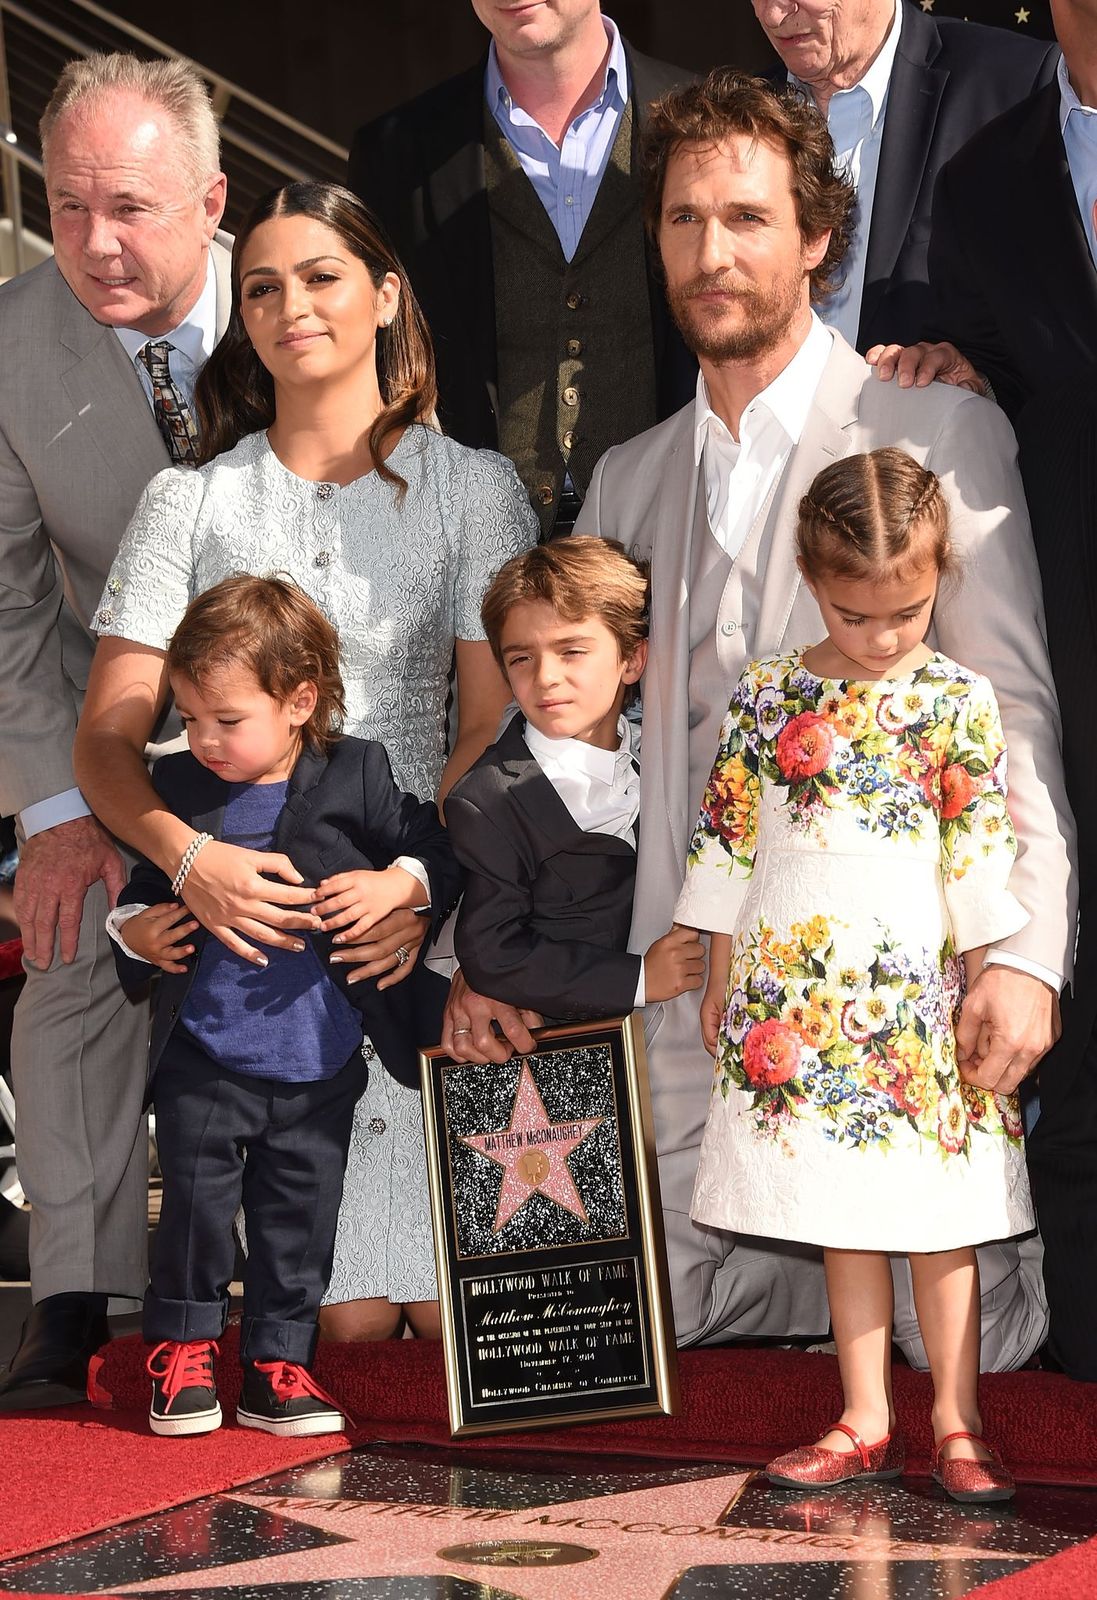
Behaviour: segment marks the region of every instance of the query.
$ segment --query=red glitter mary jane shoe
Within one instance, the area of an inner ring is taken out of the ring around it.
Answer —
[[[796,1488],[809,1487],[818,1488],[838,1485],[855,1479],[871,1481],[895,1478],[903,1472],[905,1464],[905,1445],[901,1434],[893,1432],[874,1445],[868,1447],[854,1430],[840,1421],[832,1428],[847,1435],[855,1446],[852,1451],[836,1451],[816,1445],[800,1447],[777,1458],[768,1465],[765,1473],[770,1483],[779,1487]]]
[[[1015,1481],[997,1453],[984,1439],[969,1432],[957,1431],[947,1435],[935,1445],[932,1466],[932,1476],[953,1500],[963,1503],[987,1503],[1008,1500],[1015,1494]],[[964,1458],[941,1459],[941,1450],[948,1442],[959,1439],[969,1440],[990,1452],[990,1460]]]

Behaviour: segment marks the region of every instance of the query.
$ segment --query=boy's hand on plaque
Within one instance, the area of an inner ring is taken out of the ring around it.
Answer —
[[[648,1003],[673,999],[687,991],[699,989],[705,980],[706,959],[705,950],[697,930],[676,924],[650,947],[644,958],[645,998]]]
[[[456,1061],[503,1064],[515,1053],[529,1054],[537,1047],[529,1029],[542,1025],[543,1018],[533,1010],[519,1009],[479,994],[470,988],[461,971],[457,970],[454,975],[444,1015],[441,1048]]]

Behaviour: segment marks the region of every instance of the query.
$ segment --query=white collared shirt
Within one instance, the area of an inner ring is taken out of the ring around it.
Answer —
[[[204,285],[194,306],[178,326],[160,337],[174,346],[169,357],[169,372],[189,404],[193,403],[194,387],[201,368],[212,352],[217,339],[216,310],[217,294],[216,273],[211,252],[207,251],[207,267]],[[25,838],[91,813],[79,789],[75,787],[27,806],[20,814],[20,821]],[[137,356],[150,340],[147,334],[128,328],[120,327],[113,329],[133,365],[150,406],[153,400],[151,376]]]
[[[635,844],[635,825],[639,814],[640,790],[636,729],[623,715],[618,721],[619,748],[612,752],[573,738],[555,739],[542,734],[527,721],[523,736],[529,750],[581,831],[603,833]],[[642,961],[634,1004],[638,1007],[645,1004],[645,977]]]
[[[889,86],[901,34],[903,6],[897,1],[893,21],[881,49],[858,83],[831,96],[827,109],[827,123],[835,148],[837,163],[855,185],[857,196],[854,224],[842,283],[820,308],[820,316],[829,326],[837,328],[856,349],[868,252],[868,243],[886,114]],[[788,80],[812,101],[811,88],[790,74]]]
[[[147,344],[166,341],[173,347],[169,357],[169,372],[189,404],[193,403],[194,388],[201,368],[212,352],[217,339],[216,314],[217,293],[216,274],[211,251],[207,251],[207,266],[205,282],[198,299],[191,310],[177,326],[165,334],[153,337],[133,329],[121,327],[114,330],[137,372],[150,405],[153,400],[151,378],[145,364],[137,358]]]
[[[1097,226],[1094,213],[1097,202],[1097,108],[1083,105],[1070,82],[1065,58],[1061,56],[1056,70],[1060,94],[1060,124],[1068,165],[1092,260],[1097,267]]]
[[[699,374],[695,404],[694,453],[697,464],[703,461],[708,520],[714,536],[731,559],[736,559],[754,522],[779,481],[793,448],[799,441],[833,345],[833,335],[812,312],[810,331],[794,357],[765,390],[753,398],[742,414],[738,442],[712,408],[703,374]]]

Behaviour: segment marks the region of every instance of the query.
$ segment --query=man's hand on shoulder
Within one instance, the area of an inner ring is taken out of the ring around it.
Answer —
[[[14,906],[27,959],[42,971],[50,966],[59,934],[61,961],[68,965],[75,960],[86,891],[98,880],[103,881],[112,908],[127,878],[122,859],[110,835],[94,817],[84,815],[33,835],[22,847],[14,892]]]
[[[933,343],[923,342],[903,347],[899,344],[875,345],[866,352],[866,361],[876,369],[877,376],[884,382],[896,377],[900,388],[925,387],[936,381],[963,388],[985,397],[990,393],[987,381],[955,346],[947,342]]]

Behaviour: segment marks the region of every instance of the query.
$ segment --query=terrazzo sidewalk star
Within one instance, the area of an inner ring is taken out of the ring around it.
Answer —
[[[648,1600],[673,1593],[678,1579],[692,1568],[831,1562],[995,1563],[988,1576],[997,1576],[1011,1552],[982,1550],[973,1544],[896,1541],[883,1534],[862,1536],[817,1531],[729,1525],[728,1519],[754,1474],[738,1472],[688,1482],[517,1509],[243,1494],[230,1497],[240,1503],[314,1528],[339,1541],[310,1549],[256,1558],[189,1575],[188,1592],[198,1596],[222,1591],[269,1593],[271,1587],[378,1576],[459,1576],[484,1581],[491,1565],[456,1559],[454,1548],[475,1542],[503,1548],[507,1591],[526,1600],[607,1600],[613,1595]],[[525,1553],[534,1565],[523,1564],[523,1545],[545,1548],[546,1544],[598,1553],[560,1570],[534,1548]],[[177,1575],[113,1588],[115,1595],[178,1594]]]
[[[554,1124],[548,1115],[528,1065],[523,1062],[509,1126],[503,1130],[461,1136],[461,1142],[504,1169],[493,1229],[497,1235],[535,1193],[540,1193],[587,1224],[587,1214],[566,1159],[603,1121],[602,1117]]]

